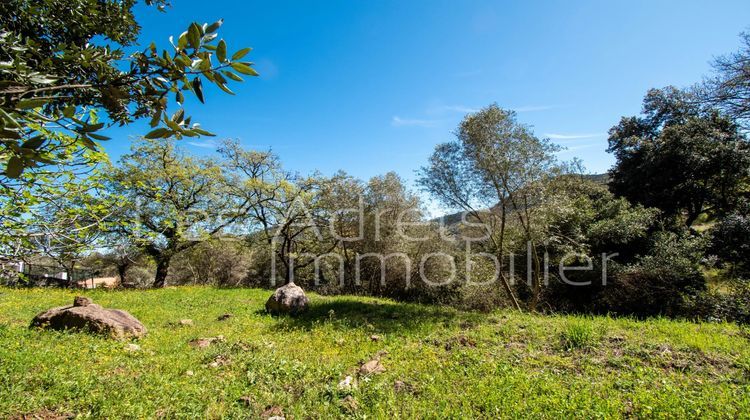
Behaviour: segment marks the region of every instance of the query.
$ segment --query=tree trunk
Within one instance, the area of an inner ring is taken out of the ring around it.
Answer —
[[[162,257],[157,260],[157,267],[155,279],[153,286],[155,288],[161,288],[166,286],[166,279],[168,274],[170,262],[171,258],[167,257]]]
[[[117,263],[116,266],[117,272],[120,279],[121,284],[125,282],[125,276],[127,271],[130,266],[130,263]]]

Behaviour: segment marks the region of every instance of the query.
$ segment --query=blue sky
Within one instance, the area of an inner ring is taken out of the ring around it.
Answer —
[[[189,103],[188,113],[221,138],[237,138],[248,148],[273,149],[288,169],[305,174],[317,169],[328,175],[340,169],[364,179],[393,170],[412,183],[416,169],[424,165],[435,144],[452,139],[452,132],[464,114],[493,102],[518,111],[518,120],[533,126],[535,132],[569,148],[559,155],[564,159],[580,157],[589,171],[599,173],[609,168],[614,159],[606,153],[606,131],[624,115],[638,114],[646,89],[669,85],[688,86],[710,72],[711,57],[733,51],[739,46],[738,33],[750,27],[750,2],[744,1],[404,1],[187,1],[175,0],[165,15],[142,5],[137,15],[144,28],[140,39],[144,46],[152,40],[166,46],[169,35],[178,35],[191,21],[210,22],[225,18],[220,35],[227,40],[230,52],[249,45],[255,49],[249,56],[262,76],[233,86],[236,96],[227,96],[216,89],[207,91],[207,105]],[[106,148],[115,159],[129,148],[128,138],[149,131],[143,123],[110,130]],[[211,153],[212,144],[209,138],[185,143],[194,153]]]

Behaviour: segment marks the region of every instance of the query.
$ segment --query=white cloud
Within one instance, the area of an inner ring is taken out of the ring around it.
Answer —
[[[187,144],[196,147],[205,148],[209,148],[213,149],[217,148],[218,144],[215,140],[214,140],[208,139],[210,140],[202,141],[203,142],[195,141],[188,141]]]
[[[551,139],[562,140],[569,140],[584,139],[597,138],[607,136],[603,133],[597,133],[575,134],[566,134],[550,133],[546,133],[544,136]]]
[[[556,108],[554,107],[556,106],[546,105],[530,105],[526,106],[522,106],[513,108],[513,110],[520,113],[523,112],[531,112],[548,110]]]
[[[392,119],[391,124],[396,127],[405,126],[413,126],[430,127],[435,125],[437,121],[433,120],[415,119],[410,119],[402,118],[398,116],[394,116]]]

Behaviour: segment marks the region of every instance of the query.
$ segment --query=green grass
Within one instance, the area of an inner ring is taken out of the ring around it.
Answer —
[[[70,414],[98,418],[206,417],[257,418],[276,412],[295,419],[340,417],[515,418],[519,417],[568,418],[658,417],[665,418],[750,418],[750,347],[748,332],[732,324],[699,324],[661,319],[642,321],[604,317],[541,316],[503,311],[491,314],[466,313],[446,308],[405,304],[370,298],[312,296],[312,310],[300,318],[275,318],[261,311],[270,291],[185,287],[146,291],[97,291],[86,294],[102,305],[128,310],[150,328],[148,336],[138,342],[140,351],[128,351],[127,344],[81,333],[32,330],[26,327],[35,314],[50,307],[71,303],[75,291],[0,289],[0,418],[28,415]],[[386,372],[369,376],[357,376],[359,365],[379,355]],[[224,340],[201,350],[188,345],[191,339],[224,336]],[[338,383],[349,374],[357,381],[352,390],[338,390]],[[194,320],[193,326],[176,326],[184,317]],[[218,322],[218,315],[232,312],[233,318]],[[405,382],[395,389],[395,381]]]

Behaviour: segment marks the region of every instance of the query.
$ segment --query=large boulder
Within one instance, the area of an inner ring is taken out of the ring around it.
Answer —
[[[91,299],[83,297],[75,297],[73,305],[53,308],[39,314],[32,320],[31,327],[39,327],[48,329],[63,330],[67,329],[82,330],[105,335],[115,339],[140,338],[146,335],[147,330],[141,322],[126,311],[115,309],[107,309],[93,303]]]
[[[289,314],[294,315],[308,310],[309,301],[302,288],[291,282],[277,289],[266,303],[265,307],[268,312],[274,314]]]

